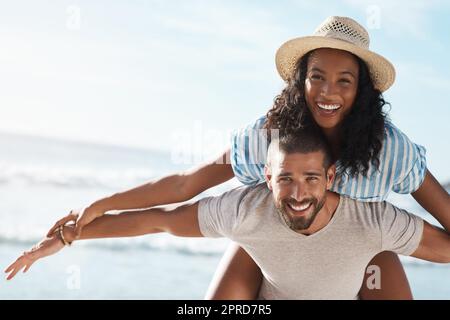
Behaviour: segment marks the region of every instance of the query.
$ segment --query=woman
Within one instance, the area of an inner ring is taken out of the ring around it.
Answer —
[[[410,142],[407,137],[385,119],[382,109],[385,103],[380,93],[392,86],[395,75],[394,68],[386,59],[368,50],[369,39],[366,30],[352,19],[340,17],[330,17],[318,28],[313,37],[305,37],[288,41],[277,52],[277,69],[288,85],[276,99],[272,109],[255,123],[234,135],[231,149],[218,160],[187,172],[165,177],[157,181],[96,201],[81,212],[73,212],[56,223],[49,233],[53,233],[58,226],[77,219],[77,233],[84,226],[109,210],[135,209],[188,200],[206,189],[228,180],[235,175],[242,183],[253,184],[263,181],[263,169],[266,149],[258,149],[258,144],[252,144],[250,139],[257,128],[278,129],[284,133],[310,122],[315,122],[321,127],[332,147],[337,163],[339,175],[332,190],[361,200],[372,201],[384,201],[391,190],[401,193],[409,193],[448,230],[450,230],[450,199],[447,193],[426,169],[424,148]],[[227,252],[206,297],[218,299],[237,299],[256,298],[262,273],[243,249],[233,246]],[[362,299],[411,299],[412,295],[402,266],[395,254],[385,252],[378,255],[371,261],[382,269],[381,290],[369,290],[363,285],[360,294]],[[26,270],[34,262],[31,254]],[[226,163],[226,159],[231,159],[231,165]]]

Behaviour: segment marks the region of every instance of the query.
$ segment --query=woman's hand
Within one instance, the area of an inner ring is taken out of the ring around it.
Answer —
[[[41,241],[31,249],[25,252],[13,263],[5,270],[5,273],[9,273],[6,280],[11,280],[19,271],[25,268],[23,272],[27,272],[32,265],[38,260],[44,257],[52,255],[56,253],[62,249],[64,245],[58,233],[56,233],[51,236],[46,238]]]
[[[102,216],[104,212],[94,210],[89,207],[84,208],[76,210],[71,210],[69,214],[56,222],[54,226],[51,228],[47,234],[47,237],[54,233],[59,227],[65,225],[71,221],[75,222],[76,227],[75,228],[75,239],[79,238],[82,228],[97,218]]]

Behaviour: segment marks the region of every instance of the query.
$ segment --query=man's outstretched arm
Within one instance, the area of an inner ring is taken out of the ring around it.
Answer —
[[[432,225],[424,221],[424,226],[423,231],[422,238],[418,247],[411,255],[412,256],[421,259],[439,263],[450,263],[450,234],[438,227]]]
[[[117,215],[111,214],[107,214],[93,221],[84,227],[78,239],[75,239],[73,229],[69,227],[64,227],[64,235],[67,241],[71,242],[77,240],[103,238],[128,237],[140,236],[147,234],[165,232],[178,236],[189,237],[203,237],[199,227],[198,218],[198,203],[183,205],[173,209],[156,208],[134,211],[123,212]]]
[[[82,229],[80,236],[77,240],[86,239],[139,236],[152,233],[165,232],[170,233],[174,235],[188,237],[202,237],[199,226],[197,209],[199,204],[195,203],[193,204],[183,205],[174,209],[149,209],[129,212],[125,212],[115,215],[105,215],[95,220]],[[22,269],[26,272],[37,260],[54,254],[61,250],[64,246],[62,239],[58,231],[42,240],[32,248],[21,255],[17,260],[7,267],[5,271],[8,275],[6,280],[10,280]],[[67,225],[63,230],[63,236],[66,241],[71,242],[75,241],[75,231],[73,227]]]

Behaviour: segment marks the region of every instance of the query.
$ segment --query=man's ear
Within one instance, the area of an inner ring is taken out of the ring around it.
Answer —
[[[327,190],[330,190],[333,184],[335,178],[336,172],[336,168],[335,164],[331,164],[333,165],[330,165],[326,172],[327,174]]]
[[[270,167],[266,164],[264,167],[264,177],[267,185],[270,191],[271,189],[272,191],[271,180],[272,176]]]

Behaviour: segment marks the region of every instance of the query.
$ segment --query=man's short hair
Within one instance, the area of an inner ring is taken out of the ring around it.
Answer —
[[[270,165],[275,152],[282,152],[286,154],[301,153],[303,154],[320,151],[324,153],[324,158],[323,167],[327,170],[334,162],[331,149],[321,129],[315,125],[309,125],[280,135],[280,136],[272,139],[269,146],[267,157],[267,164]]]

